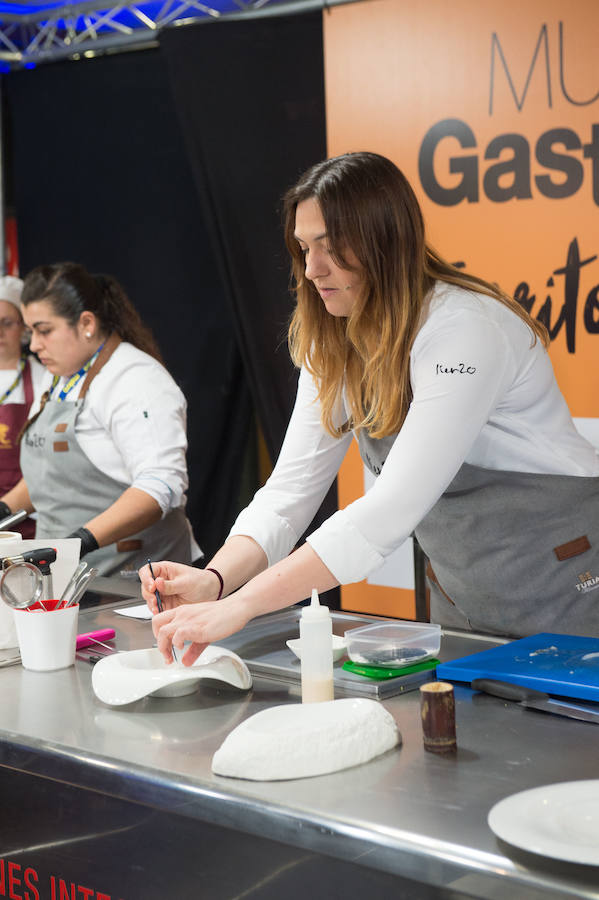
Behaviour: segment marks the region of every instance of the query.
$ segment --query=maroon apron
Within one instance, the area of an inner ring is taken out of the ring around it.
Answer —
[[[25,403],[17,403],[5,402],[0,405],[0,497],[9,491],[22,477],[19,461],[20,453],[20,447],[17,439],[23,426],[27,420],[29,410],[33,402],[33,390],[30,363],[27,359],[22,375],[25,398]],[[35,520],[28,518],[19,524],[10,528],[21,533],[24,539],[34,538],[35,533]]]

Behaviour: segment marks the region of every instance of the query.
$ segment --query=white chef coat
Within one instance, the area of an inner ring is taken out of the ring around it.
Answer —
[[[32,379],[32,384],[34,399],[34,404],[38,402],[44,389],[46,370],[36,358],[30,355],[28,357]],[[0,397],[10,388],[18,374],[18,368],[13,368],[9,369],[0,370]],[[13,403],[25,404],[25,396],[23,384],[23,380],[21,377],[19,383],[4,402],[8,404]]]
[[[158,502],[163,514],[185,505],[188,482],[185,454],[187,450],[185,397],[165,368],[149,355],[126,342],[122,342],[92,381],[76,425],[77,440],[84,453],[97,468],[118,481],[146,492]],[[65,403],[77,400],[84,381],[83,377],[68,394]],[[60,379],[51,395],[55,400],[69,378],[65,376]],[[46,370],[43,389],[50,388],[54,376]],[[39,401],[32,406],[31,415],[39,408]]]
[[[451,482],[463,462],[489,469],[587,476],[599,476],[599,456],[593,447],[576,431],[544,347],[516,314],[495,299],[438,282],[425,308],[422,323],[409,357],[413,399],[407,416],[373,487],[365,495],[333,515],[306,540],[340,583],[350,583],[368,577],[411,533]],[[281,453],[270,479],[236,521],[230,533],[250,536],[264,549],[270,565],[287,555],[310,523],[337,472],[352,438],[351,434],[335,439],[322,428],[316,387],[310,375],[302,369],[294,409]],[[335,421],[342,423],[349,417],[345,399],[339,405]]]

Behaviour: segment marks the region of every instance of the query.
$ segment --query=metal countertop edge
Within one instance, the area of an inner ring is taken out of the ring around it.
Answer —
[[[0,767],[138,804],[264,838],[445,889],[461,879],[477,878],[477,899],[495,900],[499,878],[504,888],[518,889],[518,900],[540,900],[539,888],[560,898],[568,897],[595,900],[598,894],[585,886],[529,873],[501,854],[467,853],[462,846],[433,840],[416,841],[408,831],[390,833],[387,829],[363,827],[334,818],[326,819],[310,813],[262,801],[226,790],[223,784],[233,789],[234,781],[222,778],[223,789],[183,777],[163,778],[157,770],[138,765],[131,767],[94,753],[72,753],[53,743],[31,739],[31,744],[21,743],[18,735],[0,730]]]

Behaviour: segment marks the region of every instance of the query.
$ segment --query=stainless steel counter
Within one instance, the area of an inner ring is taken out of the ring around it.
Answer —
[[[501,845],[487,826],[487,812],[499,800],[518,791],[554,782],[599,777],[599,730],[597,726],[531,711],[456,685],[457,756],[441,757],[423,752],[418,690],[383,701],[400,726],[403,746],[363,766],[322,777],[283,782],[256,783],[213,776],[210,758],[229,732],[245,718],[270,705],[299,701],[296,686],[258,677],[248,695],[205,682],[194,695],[173,699],[148,698],[126,707],[109,708],[96,699],[91,689],[91,665],[79,659],[73,668],[43,675],[15,666],[0,669],[0,759],[5,787],[14,786],[13,806],[57,785],[63,792],[61,806],[94,800],[93,823],[88,838],[99,832],[98,797],[121,805],[101,834],[127,833],[127,809],[144,809],[153,819],[149,831],[170,854],[153,863],[160,874],[171,858],[182,880],[174,893],[166,893],[159,875],[152,876],[155,891],[120,893],[124,900],[157,896],[222,898],[229,897],[335,897],[343,894],[313,888],[311,878],[323,887],[328,877],[350,897],[369,889],[377,898],[460,897],[525,900],[568,897],[599,898],[599,868],[550,861]],[[151,623],[116,615],[114,601],[80,613],[79,632],[113,626],[118,650],[128,650],[152,645]],[[26,827],[24,815],[16,838],[0,831],[3,858],[28,860],[41,843],[49,853],[45,825]],[[488,640],[448,633],[443,639],[441,658],[446,660],[494,645]],[[137,847],[147,873],[152,869],[147,842],[132,840],[128,852]],[[209,868],[220,852],[228,873],[219,879]],[[60,853],[83,836],[60,831]],[[246,873],[243,892],[233,876],[233,868],[245,866]],[[195,889],[210,876],[213,887],[203,893]],[[183,879],[183,852],[190,867]],[[261,851],[270,863],[258,866]],[[198,885],[189,880],[197,867]],[[38,884],[38,900],[46,897]]]

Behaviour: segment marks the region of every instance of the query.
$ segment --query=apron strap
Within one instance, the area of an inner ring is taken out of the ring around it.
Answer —
[[[17,442],[20,444],[25,433],[32,424],[36,421],[43,411],[46,404],[50,397],[50,390],[46,390],[40,399],[40,405],[38,411],[26,421],[18,435]]]
[[[431,564],[428,560],[426,567],[426,574],[430,581],[436,586],[447,601],[453,606],[455,606],[455,603],[449,595],[444,590],[439,582]]]
[[[30,360],[31,359],[27,358],[23,372],[23,385],[26,404],[28,411],[33,402],[34,396],[31,371]]]
[[[88,371],[78,396],[78,400],[83,399],[96,375],[97,375],[112,355],[122,341],[121,337],[114,332],[105,342],[95,361]]]

